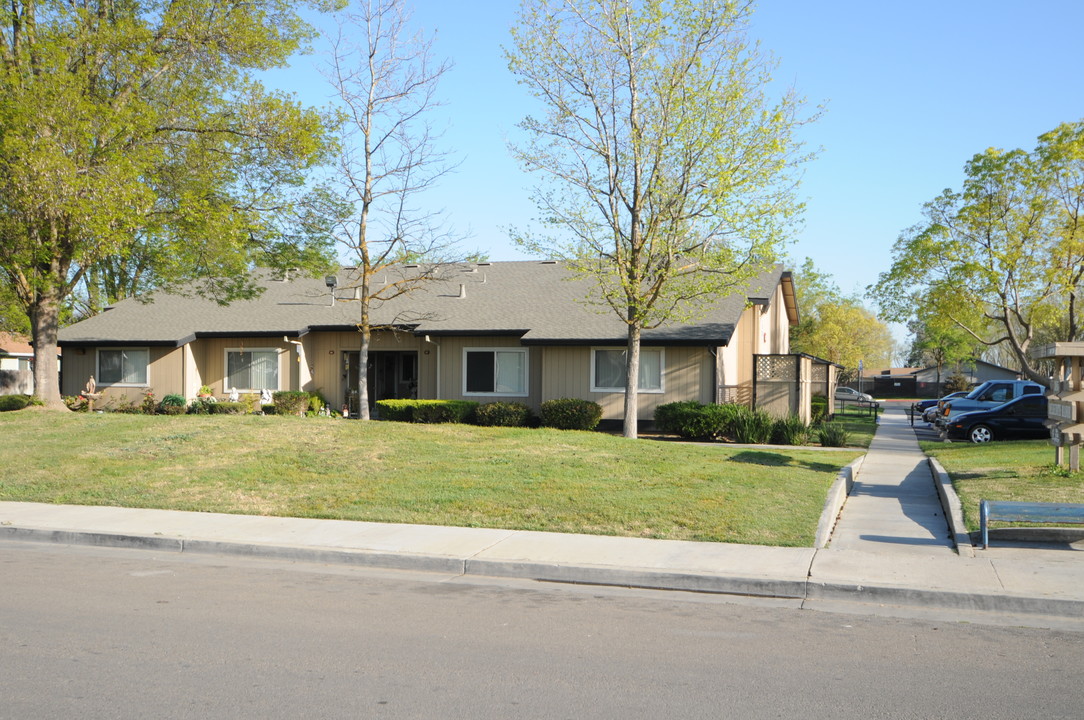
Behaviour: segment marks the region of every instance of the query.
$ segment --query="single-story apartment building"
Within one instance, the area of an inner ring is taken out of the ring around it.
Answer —
[[[415,398],[522,401],[536,410],[544,400],[574,396],[599,402],[607,419],[622,418],[626,326],[609,308],[592,299],[593,284],[556,261],[474,262],[452,267],[409,294],[371,306],[374,327],[367,372],[370,399]],[[318,391],[336,410],[358,411],[360,303],[356,301],[357,269],[346,267],[326,279],[259,273],[262,295],[224,305],[198,296],[156,292],[148,298],[124,300],[100,314],[62,329],[58,337],[65,365],[62,394],[77,395],[92,375],[106,402],[124,397],[137,403],[148,389],[160,398],[172,392],[193,399],[201,386],[209,386],[217,396],[272,390]],[[777,266],[756,278],[740,291],[716,300],[693,322],[667,324],[642,334],[639,419],[650,420],[657,405],[682,399],[711,403],[722,397],[752,403],[756,356],[789,354],[789,328],[799,319],[791,274]],[[408,265],[374,276],[375,290],[419,269]]]

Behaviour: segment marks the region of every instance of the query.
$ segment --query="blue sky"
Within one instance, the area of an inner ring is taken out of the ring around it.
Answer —
[[[1079,0],[956,0],[893,2],[838,0],[761,0],[749,34],[780,61],[776,78],[827,109],[819,121],[803,129],[802,138],[811,148],[822,148],[819,157],[807,165],[800,193],[807,204],[805,221],[788,250],[796,265],[808,255],[822,271],[830,272],[844,291],[860,291],[891,265],[891,246],[901,231],[920,220],[920,207],[946,187],[960,187],[964,162],[989,147],[1033,149],[1036,137],[1062,123],[1084,118],[1084,58],[1081,54],[1080,28],[1084,28],[1084,3]],[[436,33],[435,53],[456,63],[441,85],[446,146],[463,157],[460,169],[431,197],[459,230],[471,232],[464,245],[488,252],[494,261],[527,258],[508,238],[507,227],[529,228],[536,213],[528,198],[532,179],[510,159],[506,144],[532,101],[508,72],[501,52],[518,5],[514,0],[414,0],[414,23]],[[327,102],[322,79],[313,69],[314,56],[299,56],[288,70],[272,72],[268,80],[314,105]]]

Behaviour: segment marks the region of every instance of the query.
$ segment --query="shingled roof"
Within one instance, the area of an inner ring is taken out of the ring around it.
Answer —
[[[441,280],[425,284],[407,296],[377,304],[370,310],[373,324],[405,327],[420,335],[510,335],[520,337],[523,344],[622,344],[626,338],[626,327],[609,308],[589,302],[593,287],[590,281],[576,276],[560,263],[532,261],[471,263],[449,269]],[[339,271],[334,303],[323,278],[276,279],[269,273],[260,274],[260,284],[266,288],[259,298],[239,301],[223,306],[207,299],[158,292],[146,300],[123,300],[103,313],[60,330],[60,345],[153,345],[180,346],[199,337],[252,336],[301,336],[316,330],[355,330],[360,306],[352,299],[358,271],[345,267]],[[726,345],[747,302],[768,303],[780,281],[790,276],[778,266],[751,282],[747,291],[719,299],[700,320],[643,332],[644,345]],[[377,288],[386,280],[382,273],[375,278]],[[412,272],[406,265],[400,272]]]

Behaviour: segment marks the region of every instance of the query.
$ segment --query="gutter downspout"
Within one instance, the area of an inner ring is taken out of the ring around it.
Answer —
[[[442,399],[441,392],[441,347],[440,343],[432,340],[427,333],[424,337],[424,342],[435,345],[436,349],[436,399]]]

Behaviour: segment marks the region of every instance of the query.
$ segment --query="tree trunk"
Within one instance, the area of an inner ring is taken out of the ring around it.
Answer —
[[[368,368],[368,360],[371,341],[370,300],[368,266],[363,268],[361,300],[361,320],[359,324],[359,329],[361,336],[361,346],[359,356],[358,383],[359,420],[370,420],[369,401]]]
[[[628,324],[627,360],[626,369],[623,435],[628,438],[634,439],[638,438],[638,384],[640,353],[640,344],[641,328],[636,324]]]
[[[53,290],[37,295],[30,307],[30,317],[32,325],[32,336],[34,348],[34,394],[41,399],[46,407],[52,409],[67,409],[60,394],[57,354],[57,336],[59,321],[60,299]]]

